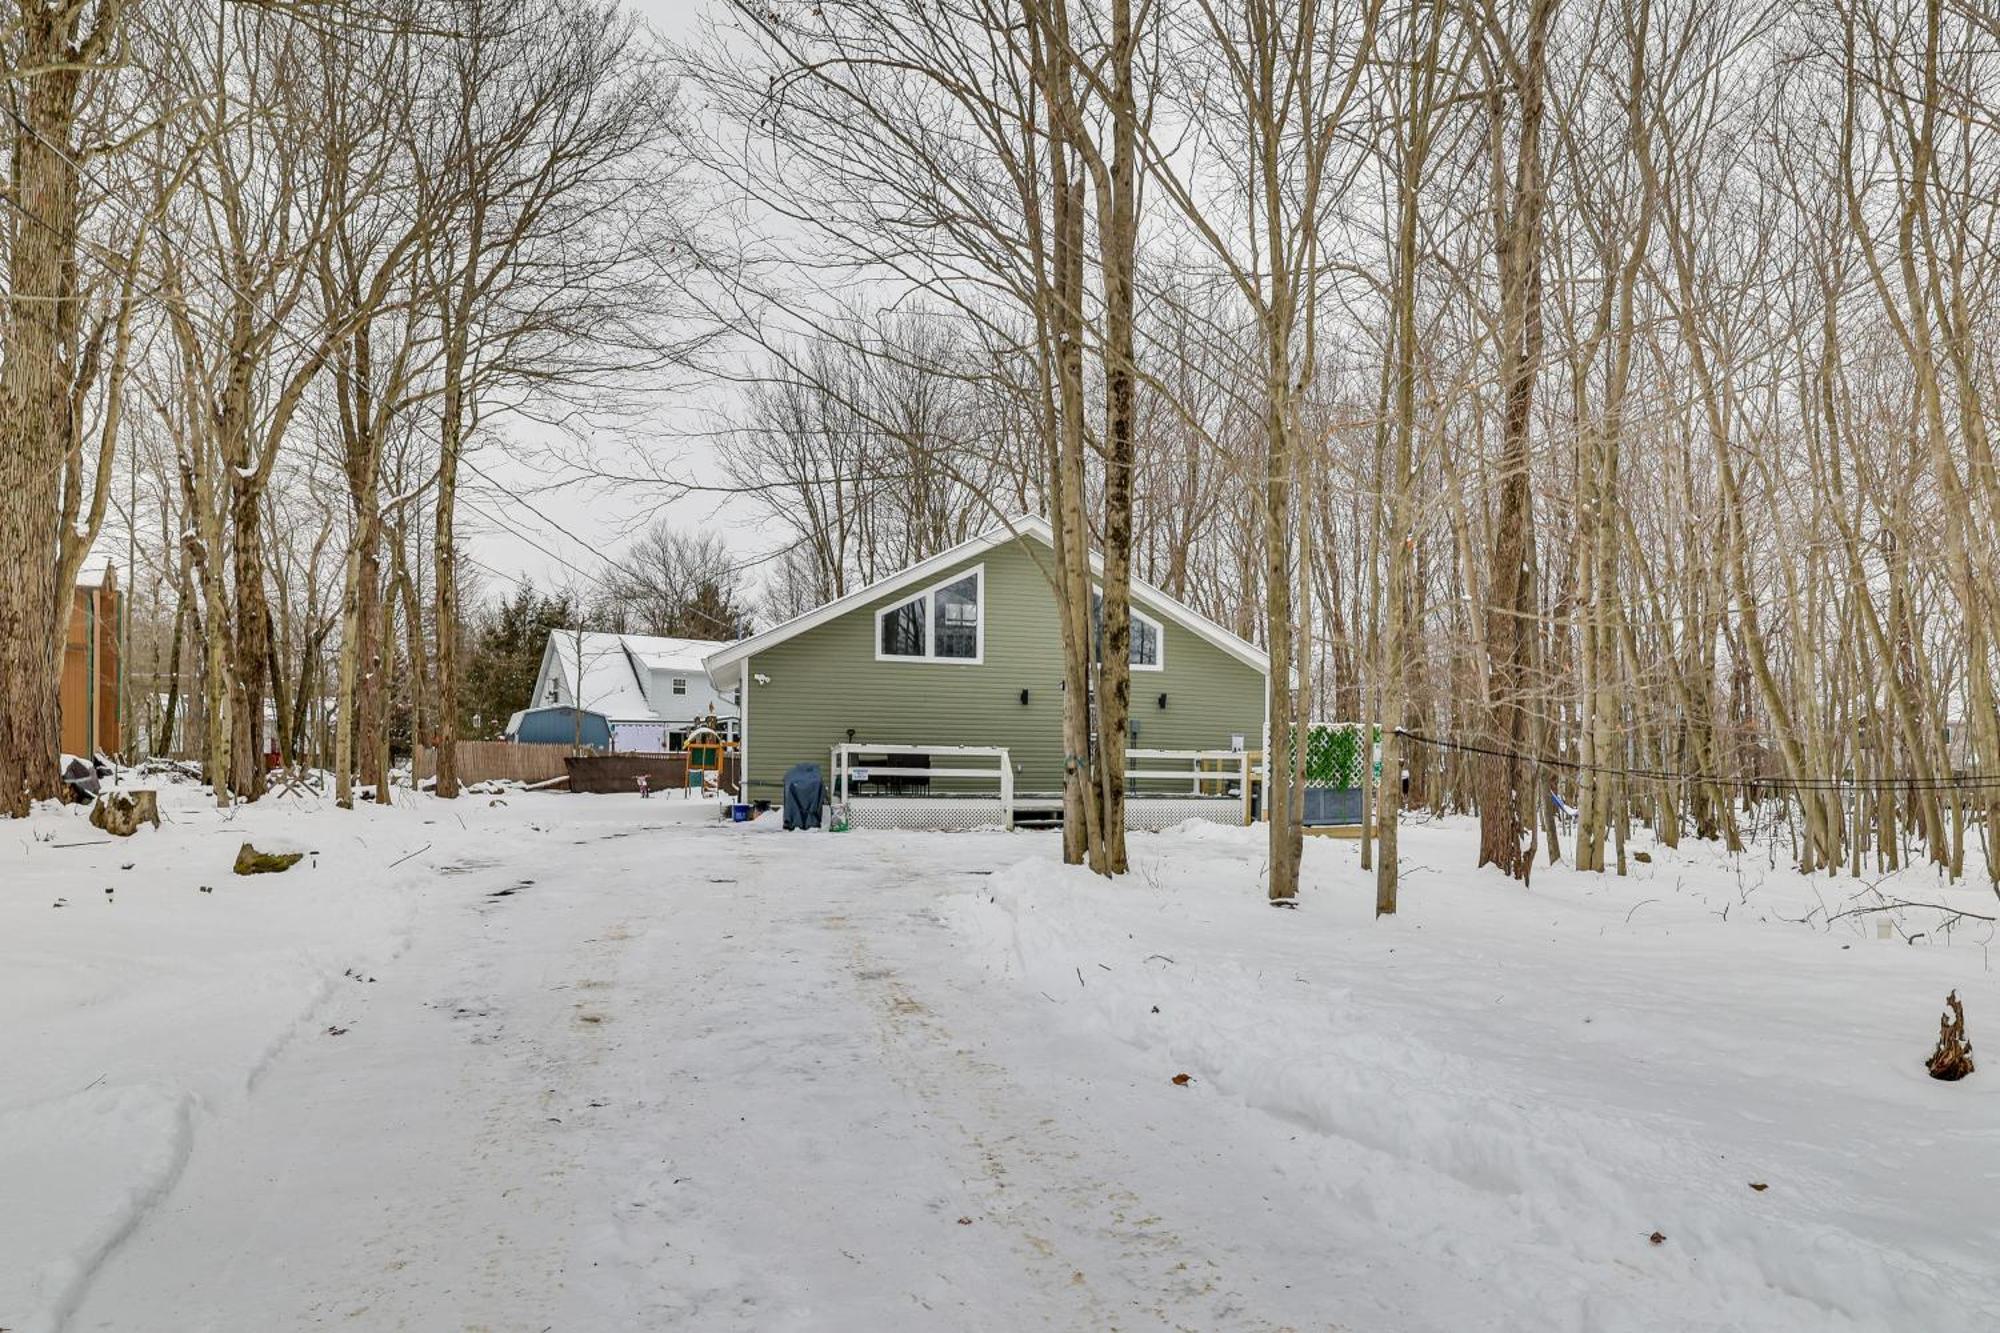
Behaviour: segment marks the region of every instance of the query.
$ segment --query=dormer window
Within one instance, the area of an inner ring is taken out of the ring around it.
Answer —
[[[687,692],[687,682],[686,678],[677,678],[672,679],[671,689],[673,694],[677,696],[685,695]]]
[[[983,659],[983,566],[979,566],[917,593],[876,613],[876,659],[979,664]]]

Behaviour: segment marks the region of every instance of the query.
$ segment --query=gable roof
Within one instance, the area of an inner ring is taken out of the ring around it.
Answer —
[[[645,673],[681,671],[690,676],[700,675],[703,658],[726,646],[720,642],[598,632],[551,631],[545,653],[553,658],[555,672],[577,706],[617,721],[654,720],[660,716],[648,694]]]
[[[641,665],[654,670],[666,671],[683,668],[698,672],[706,657],[727,646],[727,642],[626,634],[621,636],[626,649]]]
[[[550,633],[546,650],[571,702],[581,708],[614,719],[650,718],[653,711],[620,634],[558,630]]]
[[[968,559],[1012,541],[1031,537],[1052,548],[1053,534],[1049,522],[1037,515],[1018,515],[969,540],[767,630],[738,641],[705,658],[704,664],[710,677],[721,688],[720,673],[754,655],[902,589],[919,585]],[[1262,650],[1149,584],[1135,578],[1131,582],[1132,602],[1192,633],[1254,669],[1268,673],[1270,660]],[[1089,555],[1092,574],[1102,577],[1102,557],[1093,549]]]
[[[117,587],[117,571],[115,563],[109,555],[101,552],[94,551],[86,555],[78,570],[75,587],[82,588]]]

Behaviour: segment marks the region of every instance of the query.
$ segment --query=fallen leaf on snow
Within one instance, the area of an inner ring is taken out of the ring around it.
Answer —
[[[972,1225],[972,1219],[967,1216],[962,1216],[957,1219],[957,1224],[964,1226]]]
[[[1186,1086],[1192,1082],[1192,1076],[1184,1072],[1176,1075],[1170,1080],[1175,1086]]]
[[[1667,1237],[1659,1231],[1655,1231],[1649,1236],[1649,1240],[1652,1244],[1657,1245],[1663,1244]]]
[[[1769,1187],[1767,1182],[1750,1182],[1749,1187],[1754,1191],[1761,1192],[1766,1191]]]

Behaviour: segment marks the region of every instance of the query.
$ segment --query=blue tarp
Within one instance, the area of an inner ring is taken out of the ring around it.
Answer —
[[[564,704],[524,710],[510,719],[506,738],[523,743],[547,743],[570,744],[578,740],[578,716],[581,718],[581,744],[602,751],[610,749],[610,725],[603,715],[586,710],[576,710]]]

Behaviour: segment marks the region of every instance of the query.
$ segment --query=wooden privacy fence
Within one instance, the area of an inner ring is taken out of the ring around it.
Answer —
[[[503,741],[459,741],[456,745],[459,780],[466,783],[494,780],[512,780],[532,784],[566,776],[565,758],[573,752],[570,745],[558,743],[522,743]],[[414,776],[419,783],[433,779],[436,774],[437,753],[434,747],[418,746],[414,756]]]
[[[647,774],[653,794],[671,794],[684,790],[687,779],[687,755],[683,753],[659,754],[589,755],[567,759],[571,791],[602,794],[629,794],[637,792],[637,777]],[[737,755],[732,752],[725,756],[720,778],[721,790],[732,795],[737,792]]]

